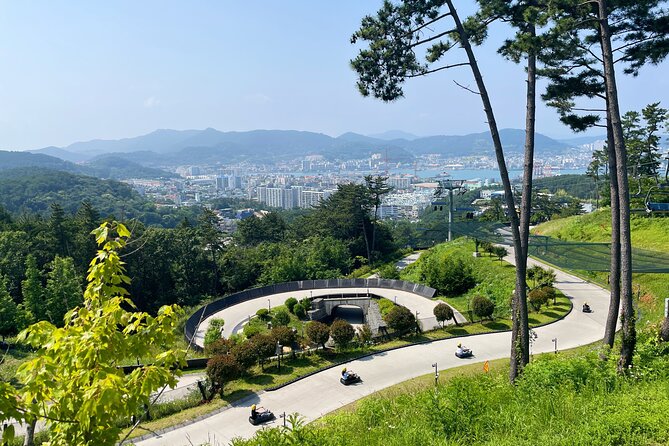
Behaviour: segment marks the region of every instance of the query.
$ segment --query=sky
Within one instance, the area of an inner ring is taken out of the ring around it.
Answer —
[[[475,84],[466,66],[411,80],[405,85],[405,97],[391,104],[360,96],[355,87],[356,76],[348,65],[359,49],[349,41],[364,15],[376,12],[382,0],[315,0],[133,1],[96,2],[84,1],[0,1],[0,150],[25,150],[95,139],[117,139],[145,134],[159,128],[198,129],[212,127],[222,131],[243,131],[257,129],[288,129],[312,131],[337,136],[345,132],[372,134],[396,129],[422,136],[441,134],[464,134],[488,130],[478,97],[456,86],[453,80],[467,86]],[[501,58],[495,50],[505,32],[502,28],[493,31],[489,44],[476,51],[495,108],[499,127],[524,128],[525,81],[523,68]],[[622,110],[639,109],[651,102],[660,101],[669,108],[669,61],[657,67],[646,67],[638,78],[618,75]],[[537,131],[557,138],[573,136],[558,120],[555,112],[540,104],[537,117]],[[473,8],[470,0],[455,2],[466,12]],[[464,61],[461,50],[448,61]]]

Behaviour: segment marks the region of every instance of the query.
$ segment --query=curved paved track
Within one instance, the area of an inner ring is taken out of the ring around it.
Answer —
[[[304,290],[276,294],[247,301],[222,310],[209,316],[201,322],[194,337],[194,342],[202,348],[204,341],[204,335],[212,319],[219,318],[225,321],[223,336],[227,337],[242,330],[244,326],[260,308],[273,308],[284,304],[287,299],[291,297],[298,299],[308,298],[341,293],[356,293],[362,295],[369,293],[387,298],[409,309],[414,313],[418,312],[418,317],[424,330],[429,330],[437,328],[438,324],[433,314],[433,308],[442,301],[435,301],[407,291],[371,287],[369,288],[348,288]],[[421,253],[414,253],[397,262],[396,266],[401,269],[416,261]],[[455,316],[458,322],[465,322],[467,318],[454,309]],[[375,275],[371,277],[379,277]]]
[[[348,367],[359,373],[364,381],[358,385],[345,387],[338,383],[339,368],[330,369],[309,377],[276,391],[262,393],[238,402],[230,408],[188,426],[177,429],[137,443],[144,446],[165,445],[172,446],[210,444],[228,444],[233,437],[250,437],[260,428],[248,424],[249,406],[255,403],[271,409],[277,414],[299,412],[309,422],[336,409],[389,386],[430,372],[432,363],[437,362],[441,370],[469,363],[508,357],[510,348],[510,333],[492,333],[470,337],[466,341],[467,346],[473,349],[476,357],[466,360],[458,360],[453,354],[459,339],[455,338],[404,348],[358,360],[352,361]],[[554,351],[553,339],[558,338],[558,349],[568,349],[600,340],[603,336],[608,306],[608,292],[597,286],[557,270],[556,286],[573,301],[574,309],[564,320],[533,330],[538,334],[532,349],[534,353]],[[590,314],[581,313],[580,308],[585,300],[589,303],[594,312]],[[530,264],[544,265],[531,259]],[[269,426],[280,423],[276,421]]]

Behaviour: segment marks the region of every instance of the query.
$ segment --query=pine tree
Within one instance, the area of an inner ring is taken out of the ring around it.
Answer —
[[[10,295],[7,289],[7,282],[5,278],[0,276],[0,334],[4,342],[5,337],[17,333],[19,313],[18,307]]]
[[[45,292],[45,298],[47,306],[46,310],[46,314],[51,323],[57,326],[62,326],[65,314],[70,310],[82,303],[81,279],[77,276],[72,258],[55,256],[57,257],[50,264],[50,270],[47,276]]]
[[[22,281],[22,292],[23,302],[25,309],[28,314],[28,319],[31,323],[49,319],[46,312],[45,293],[42,281],[42,277],[35,258],[33,255],[28,255],[26,261],[25,280]]]

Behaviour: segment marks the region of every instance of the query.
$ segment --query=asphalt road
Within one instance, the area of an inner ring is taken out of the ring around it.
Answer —
[[[468,337],[464,343],[474,351],[475,357],[463,360],[454,357],[454,351],[461,340],[457,338],[438,341],[429,344],[412,346],[349,362],[348,368],[359,373],[364,382],[344,388],[338,381],[340,370],[336,368],[321,372],[278,390],[254,395],[235,404],[230,408],[190,425],[160,434],[136,444],[145,446],[164,445],[172,446],[210,444],[228,444],[233,437],[251,437],[260,427],[254,427],[248,422],[249,406],[254,403],[272,410],[278,415],[284,412],[288,414],[296,412],[311,421],[354,401],[387,387],[431,372],[431,365],[436,361],[440,370],[456,367],[468,363],[508,357],[510,350],[510,333],[493,333]],[[533,353],[554,351],[556,339],[558,349],[567,349],[599,341],[603,336],[608,306],[608,292],[597,286],[560,271],[556,271],[557,275],[555,286],[572,300],[575,309],[566,317],[560,321],[534,330],[538,336],[532,346]],[[580,311],[582,305],[587,300],[594,313],[586,314]],[[398,294],[398,301],[409,297]],[[531,259],[530,264],[542,264]],[[278,419],[269,426],[280,423]],[[513,263],[511,257],[506,259]]]

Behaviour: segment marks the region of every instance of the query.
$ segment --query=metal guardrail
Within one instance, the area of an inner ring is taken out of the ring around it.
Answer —
[[[186,322],[184,330],[186,341],[191,344],[193,349],[200,350],[203,349],[192,341],[200,322],[213,314],[237,304],[270,295],[305,290],[347,288],[378,288],[408,291],[426,298],[432,298],[436,293],[435,289],[427,286],[405,281],[389,279],[327,279],[325,280],[309,280],[289,282],[249,289],[241,292],[231,294],[200,308],[192,314]]]

